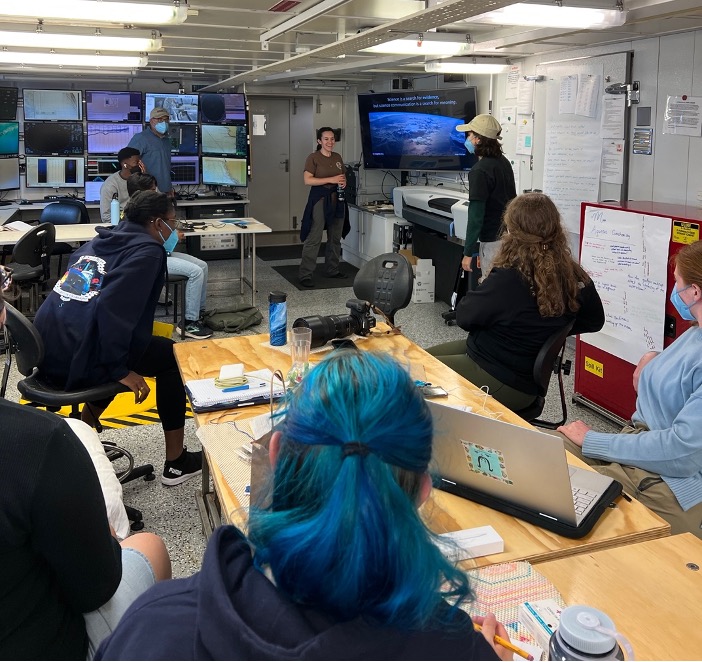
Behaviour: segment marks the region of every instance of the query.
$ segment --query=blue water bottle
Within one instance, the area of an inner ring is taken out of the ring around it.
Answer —
[[[270,344],[273,346],[284,346],[287,342],[287,305],[286,301],[287,295],[283,292],[277,291],[269,292],[269,316]]]
[[[110,206],[110,221],[112,225],[117,225],[120,220],[120,205],[117,194],[115,193],[111,201]]]

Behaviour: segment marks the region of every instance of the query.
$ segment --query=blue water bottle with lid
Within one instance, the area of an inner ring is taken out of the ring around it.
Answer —
[[[120,220],[120,205],[118,197],[115,192],[111,201],[110,206],[110,221],[112,225],[118,224]]]
[[[284,346],[287,342],[287,305],[286,301],[287,297],[286,293],[278,291],[273,291],[269,293],[269,322],[270,344],[273,346]]]
[[[603,611],[584,605],[573,605],[562,611],[558,628],[550,638],[548,656],[548,660],[625,660],[624,655],[619,643],[626,649],[628,661],[636,658],[630,643],[621,633],[617,632],[613,622]]]

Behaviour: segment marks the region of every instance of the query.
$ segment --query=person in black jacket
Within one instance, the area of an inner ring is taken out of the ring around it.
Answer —
[[[161,481],[166,485],[176,485],[201,474],[202,452],[187,452],[183,445],[186,404],[186,395],[173,352],[173,340],[152,335],[155,308],[165,279],[166,250],[171,250],[178,238],[176,217],[172,199],[165,194],[153,191],[138,191],[125,206],[125,219],[115,228],[97,228],[98,236],[78,249],[70,259],[68,269],[38,311],[34,322],[45,344],[45,358],[40,368],[43,375],[59,388],[74,389],[118,381],[134,392],[136,403],[143,402],[151,391],[143,375],[156,377],[156,405],[164,431],[166,446],[166,460]],[[83,410],[83,420],[92,425],[110,402],[90,402]]]
[[[573,259],[557,208],[548,196],[538,193],[527,193],[513,199],[507,207],[504,217],[505,233],[491,273],[476,289],[467,293],[460,301],[455,312],[458,326],[470,332],[467,341],[456,341],[435,346],[426,350],[477,386],[487,386],[489,394],[514,411],[524,409],[533,403],[537,396],[537,388],[532,376],[535,360],[542,346],[551,335],[574,319],[572,335],[600,330],[604,323],[604,312],[601,300],[590,277]]]

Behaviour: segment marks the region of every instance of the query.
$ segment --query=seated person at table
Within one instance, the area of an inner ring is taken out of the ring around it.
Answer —
[[[483,625],[483,634],[475,632],[470,617],[458,607],[472,598],[467,576],[441,555],[417,510],[431,492],[431,481],[427,472],[432,448],[432,419],[426,404],[407,372],[388,356],[354,350],[335,350],[306,376],[290,397],[270,441],[270,460],[274,470],[267,507],[250,508],[248,540],[235,526],[219,527],[209,541],[201,571],[189,578],[159,585],[136,601],[111,637],[103,643],[97,659],[468,659],[512,659],[509,651],[492,643],[495,633],[507,637],[493,615],[474,619]],[[402,416],[389,416],[387,412],[402,412]]]
[[[112,174],[104,181],[100,189],[100,215],[103,222],[111,222],[111,216],[110,212],[111,202],[116,193],[119,201],[120,210],[123,210],[130,196],[127,187],[127,180],[133,173],[137,173],[143,171],[143,165],[140,160],[140,154],[139,150],[129,147],[125,147],[118,152],[117,157],[120,170]]]
[[[621,434],[597,433],[580,420],[558,428],[567,438],[566,447],[600,472],[621,481],[626,491],[671,524],[671,534],[690,532],[702,539],[702,331],[699,326],[702,322],[702,242],[698,241],[685,247],[673,257],[675,282],[669,298],[683,319],[692,322],[692,326],[660,353],[648,352],[640,360],[633,374],[633,385],[637,393],[636,410],[632,417],[632,425],[624,427]]]
[[[212,332],[205,328],[200,320],[205,308],[207,291],[208,267],[206,262],[194,256],[188,254],[169,250],[167,260],[168,274],[186,276],[187,280],[185,292],[185,319],[179,322],[178,330],[182,329],[182,325],[185,324],[185,336],[197,339],[206,339],[212,337]],[[156,180],[152,175],[137,173],[131,176],[127,182],[128,191],[130,196],[138,190],[156,190]]]
[[[142,403],[151,391],[143,376],[151,376],[156,378],[156,405],[164,431],[166,446],[166,460],[162,477],[163,485],[176,485],[201,474],[202,452],[187,452],[183,445],[186,404],[186,395],[175,359],[172,340],[152,335],[155,307],[164,281],[166,257],[164,246],[176,233],[176,218],[172,200],[162,192],[140,191],[131,198],[125,208],[125,218],[117,227],[97,228],[97,237],[80,247],[69,260],[69,268],[37,312],[34,323],[45,344],[45,355],[41,367],[42,374],[58,388],[77,389],[118,381],[134,392],[136,403]],[[90,402],[83,409],[83,420],[92,425],[110,401]]]
[[[161,538],[149,533],[136,534],[119,543],[110,528],[98,478],[88,452],[63,419],[53,414],[0,399],[0,558],[0,659],[85,659],[92,656],[103,638],[111,632],[130,603],[156,581],[171,578],[170,562]],[[5,322],[6,309],[0,296],[0,330]]]
[[[477,386],[488,386],[489,394],[514,412],[532,405],[537,396],[537,387],[533,378],[534,365],[540,349],[553,334],[575,319],[571,334],[599,331],[604,323],[604,312],[600,298],[591,279],[572,257],[558,210],[548,196],[538,193],[528,193],[514,198],[507,206],[504,217],[505,232],[490,274],[476,289],[467,293],[460,301],[456,310],[456,319],[459,326],[470,333],[466,341],[456,341],[435,346],[426,350]]]

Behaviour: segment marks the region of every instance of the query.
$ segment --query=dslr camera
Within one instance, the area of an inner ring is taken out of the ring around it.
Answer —
[[[296,319],[293,323],[293,327],[306,327],[311,329],[311,348],[319,347],[336,338],[343,338],[352,334],[367,336],[376,325],[376,319],[371,313],[371,303],[358,299],[351,299],[346,302],[346,306],[349,310],[349,315],[309,316]]]

